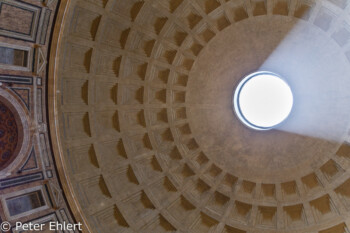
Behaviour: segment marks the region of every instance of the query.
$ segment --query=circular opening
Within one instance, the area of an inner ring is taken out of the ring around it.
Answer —
[[[247,76],[240,82],[235,91],[233,103],[234,105],[235,112],[239,119],[248,127],[258,130],[266,130],[274,128],[283,122],[289,115],[293,106],[293,95],[290,87],[281,77],[276,74],[269,72],[257,72]]]

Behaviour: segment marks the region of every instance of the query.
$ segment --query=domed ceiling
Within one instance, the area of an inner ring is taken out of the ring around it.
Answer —
[[[51,134],[56,158],[67,197],[78,221],[83,221],[88,232],[118,232],[263,233],[284,232],[313,233],[348,233],[350,221],[350,146],[346,143],[349,139],[350,40],[350,17],[346,0],[249,0],[146,0],[93,0],[79,1],[72,0],[62,7],[58,19],[60,30],[56,30],[57,46],[55,63],[51,61]],[[256,71],[271,71],[283,76],[290,85],[295,97],[292,113],[284,124],[270,131],[255,131],[244,126],[234,114],[232,103],[233,91],[244,76]]]

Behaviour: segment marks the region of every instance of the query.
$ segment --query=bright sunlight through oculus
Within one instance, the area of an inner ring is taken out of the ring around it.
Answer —
[[[233,103],[236,114],[241,121],[248,127],[258,130],[266,130],[271,129],[279,125],[287,118],[291,111],[293,106],[293,94],[288,84],[276,74],[269,72],[256,72],[245,77],[239,84],[235,91]]]

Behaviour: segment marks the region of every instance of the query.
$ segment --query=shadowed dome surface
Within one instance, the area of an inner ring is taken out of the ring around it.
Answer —
[[[16,149],[18,141],[18,130],[16,120],[14,115],[12,111],[2,102],[0,102],[0,170],[1,170],[8,166],[15,158],[17,154],[16,153]]]
[[[98,232],[267,233],[293,232],[304,233],[348,233],[350,220],[350,168],[349,123],[350,57],[350,30],[345,21],[350,20],[346,1],[261,0],[168,0],[164,1],[112,0],[80,1],[71,0],[67,7],[57,53],[51,92],[53,102],[51,120],[52,135],[60,172],[65,179],[65,190],[77,219],[84,221],[90,232]],[[243,126],[233,112],[232,101],[233,91],[243,77],[258,70],[267,70],[280,74],[293,90],[295,108],[284,125],[269,131],[255,131]]]

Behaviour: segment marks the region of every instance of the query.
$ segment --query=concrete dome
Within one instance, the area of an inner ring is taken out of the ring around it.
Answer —
[[[58,14],[50,62],[49,106],[51,134],[54,152],[66,195],[77,220],[85,223],[85,231],[106,232],[273,233],[295,232],[302,233],[348,233],[350,228],[350,153],[349,138],[350,42],[350,17],[346,0],[165,0],[71,0],[63,3]],[[244,76],[259,70],[266,70],[277,73],[284,77],[293,90],[294,100],[293,111],[285,123],[271,131],[256,131],[246,128],[233,113],[232,100],[233,91]]]

